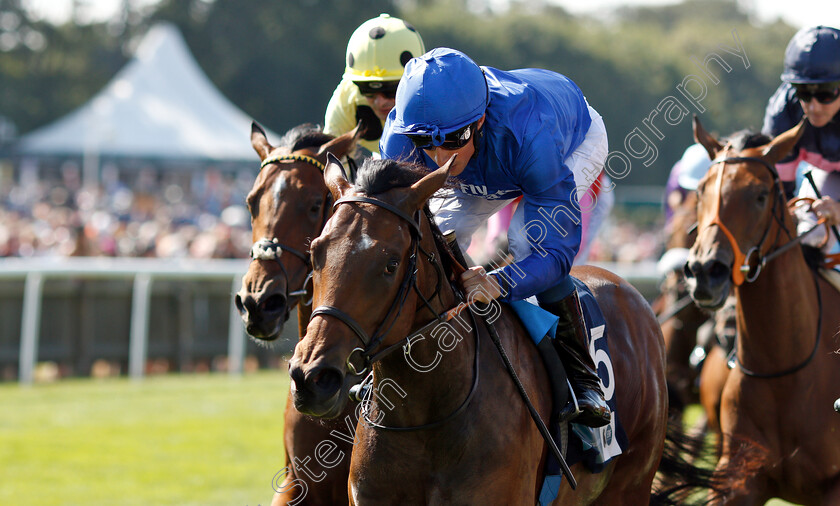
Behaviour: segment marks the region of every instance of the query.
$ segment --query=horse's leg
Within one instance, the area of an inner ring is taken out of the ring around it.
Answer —
[[[739,474],[739,470],[732,465],[726,457],[720,459],[715,471],[720,476],[730,476],[732,480],[736,480],[731,487],[727,487],[728,491],[725,497],[717,497],[710,501],[710,505],[743,506],[761,506],[774,496],[769,491],[769,484],[767,478],[760,469],[748,475]]]
[[[708,428],[718,434],[721,432],[720,424],[720,411],[723,388],[729,373],[728,367],[726,363],[726,356],[723,350],[720,346],[714,346],[709,352],[704,362],[700,377],[700,402],[704,409],[707,419]]]

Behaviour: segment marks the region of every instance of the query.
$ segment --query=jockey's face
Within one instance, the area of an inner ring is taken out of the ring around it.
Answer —
[[[395,95],[379,92],[377,93],[368,93],[363,96],[378,118],[383,121],[387,119],[388,114],[395,105]]]
[[[472,157],[475,152],[475,144],[472,140],[459,149],[445,149],[441,147],[433,147],[429,149],[424,149],[424,151],[430,158],[434,160],[439,167],[443,166],[456,152],[458,156],[450,168],[450,176],[457,176],[461,174]],[[480,131],[485,120],[484,114],[477,122],[476,128],[476,132]]]
[[[804,101],[800,96],[799,101],[804,113],[807,117],[812,126],[819,128],[826,126],[837,114],[840,109],[840,95],[837,95],[832,102],[824,103],[813,96],[807,96],[808,100]]]

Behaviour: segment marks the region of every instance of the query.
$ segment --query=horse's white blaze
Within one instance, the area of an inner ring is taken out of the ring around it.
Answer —
[[[360,237],[359,241],[356,245],[354,252],[360,252],[368,250],[374,247],[375,243],[373,239],[365,233],[363,232]]]
[[[282,194],[288,186],[288,182],[284,174],[280,173],[276,179],[272,188],[272,192],[274,199],[275,209],[279,207],[280,201],[281,203]]]

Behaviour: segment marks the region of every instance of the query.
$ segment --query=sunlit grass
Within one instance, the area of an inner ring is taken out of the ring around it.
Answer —
[[[126,379],[91,380],[83,379],[25,387],[14,384],[0,384],[0,505],[225,505],[250,506],[270,504],[272,476],[284,466],[282,443],[283,414],[289,377],[283,370],[234,377],[226,375],[176,375],[151,377],[137,383]],[[699,407],[691,406],[686,419],[694,422],[700,415]],[[767,505],[784,506],[790,503],[774,500]]]
[[[177,375],[152,377],[136,383],[125,379],[93,380],[70,380],[24,388],[14,384],[0,384],[0,505],[253,505],[270,503],[272,476],[284,466],[282,431],[288,376],[284,372],[274,371],[235,377],[224,375]]]

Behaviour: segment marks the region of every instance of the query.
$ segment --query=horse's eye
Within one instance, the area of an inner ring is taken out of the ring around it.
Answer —
[[[385,271],[387,275],[393,275],[397,270],[399,266],[399,261],[400,260],[392,259],[387,263]]]
[[[762,206],[766,203],[769,192],[765,191],[763,191],[758,195],[757,199],[757,203],[761,206]]]
[[[309,209],[309,213],[313,216],[319,216],[320,214],[322,202],[319,200],[314,202],[313,202],[310,208]]]

